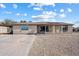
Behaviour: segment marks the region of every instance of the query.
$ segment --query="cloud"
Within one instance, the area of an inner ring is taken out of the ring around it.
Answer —
[[[16,16],[27,16],[27,14],[26,13],[22,14],[20,13],[16,13]]]
[[[16,13],[16,16],[21,16],[21,14],[20,13]]]
[[[0,18],[0,23],[3,22],[4,19]]]
[[[7,7],[3,4],[0,4],[0,8],[5,8]]]
[[[64,12],[64,9],[60,9],[60,12]]]
[[[52,17],[48,15],[38,15],[36,16],[32,16],[33,19],[48,19]]]
[[[62,22],[74,24],[72,23],[74,22],[68,19],[63,19]]]
[[[62,13],[63,14],[59,14],[59,17],[64,18],[66,17],[66,14]]]
[[[68,8],[67,7],[68,12],[72,12],[72,9]]]
[[[34,21],[54,21],[54,23],[57,19],[58,18],[65,18],[67,15],[64,13],[58,13],[54,11],[43,11],[42,14],[38,15],[33,15],[32,18]],[[64,12],[64,11],[63,10],[63,12]]]
[[[54,18],[57,14],[55,12],[51,11],[42,11],[44,12],[40,15],[32,16],[32,18],[35,18],[38,19],[36,18],[41,19],[45,19]]]
[[[54,9],[55,12],[58,10]]]
[[[56,19],[52,19],[54,18],[50,19],[44,19],[43,22],[56,22]]]
[[[79,21],[75,21],[74,23],[74,27],[79,27]]]
[[[49,11],[42,11],[44,12],[40,15],[32,16],[32,19],[39,21],[39,20],[42,21],[47,21],[55,18],[57,14],[55,13],[57,12]]]
[[[38,7],[44,6],[40,3],[32,3],[31,6],[40,6]]]
[[[42,6],[51,6],[55,7],[56,6],[55,3],[43,3]]]
[[[43,15],[48,15],[54,17],[58,14],[57,13],[52,11],[43,11]]]
[[[57,6],[54,4],[56,3],[51,4],[53,5],[53,7]]]
[[[79,21],[74,22],[77,23],[79,23]]]
[[[17,9],[18,5],[17,7],[17,4],[13,4],[13,8],[16,9]]]
[[[44,10],[40,7],[34,7],[33,10]]]
[[[28,5],[28,7],[33,7],[34,10],[44,10],[43,7],[44,6],[50,6],[55,7],[55,3],[30,3],[32,4]]]
[[[28,7],[36,6],[40,7],[47,6],[51,6],[55,7],[55,3],[30,3],[32,4],[28,5]]]
[[[27,16],[26,12],[25,14],[24,12],[24,16]]]
[[[12,12],[10,11],[6,11],[2,13],[8,14],[12,14]]]

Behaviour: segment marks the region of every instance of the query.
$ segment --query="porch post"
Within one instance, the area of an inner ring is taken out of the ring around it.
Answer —
[[[55,26],[55,25],[53,25],[53,33],[55,33],[55,29],[56,31]]]
[[[69,25],[68,26],[68,32],[73,32],[72,29],[73,31],[73,27]]]
[[[61,33],[63,33],[63,26],[61,26]]]
[[[46,25],[45,27],[45,34],[46,32]]]
[[[37,25],[37,33],[39,33],[40,29],[39,25],[38,27]]]

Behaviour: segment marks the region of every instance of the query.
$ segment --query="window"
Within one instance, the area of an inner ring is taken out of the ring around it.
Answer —
[[[46,32],[49,32],[49,28],[50,27],[46,26]]]
[[[49,30],[48,26],[40,26],[40,31],[44,31],[48,32]]]
[[[28,30],[28,26],[26,25],[21,25],[21,30]]]
[[[63,26],[63,32],[64,32],[68,31],[68,26]]]

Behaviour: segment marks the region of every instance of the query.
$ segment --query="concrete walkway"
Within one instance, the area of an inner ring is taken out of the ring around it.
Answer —
[[[27,56],[29,52],[29,50],[31,47],[35,38],[35,35],[0,35],[0,57],[1,55],[4,56]]]

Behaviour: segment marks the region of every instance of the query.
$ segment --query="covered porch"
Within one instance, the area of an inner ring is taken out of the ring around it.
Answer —
[[[48,33],[59,33],[68,32],[70,30],[68,26],[67,25],[61,26],[57,26],[45,25],[38,25],[37,28],[37,33],[43,34]]]
[[[38,25],[37,28],[37,33],[42,34],[44,34],[50,32],[49,26],[45,25]]]

